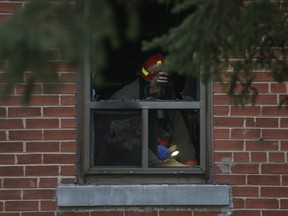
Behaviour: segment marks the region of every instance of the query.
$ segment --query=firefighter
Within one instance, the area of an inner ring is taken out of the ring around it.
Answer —
[[[160,70],[159,67],[163,62],[165,58],[161,55],[155,55],[148,58],[144,63],[141,69],[138,73],[138,78],[131,83],[125,86],[112,95],[111,100],[135,100],[139,99],[152,100],[160,100],[175,99],[175,94],[173,90],[173,84],[168,73]],[[160,160],[167,160],[172,156],[168,149],[172,143],[176,144],[180,153],[179,162],[185,165],[195,165],[198,163],[195,157],[195,149],[190,139],[184,119],[179,111],[157,110],[157,123],[158,121],[157,130],[157,155]]]

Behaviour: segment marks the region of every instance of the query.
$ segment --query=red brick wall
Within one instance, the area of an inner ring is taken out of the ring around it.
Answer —
[[[288,169],[287,158],[287,147],[288,129],[287,125],[288,113],[287,109],[278,109],[278,104],[281,97],[287,93],[287,83],[279,84],[275,83],[268,77],[266,72],[258,71],[256,77],[257,77],[254,86],[258,89],[259,93],[255,106],[248,105],[244,108],[240,107],[236,107],[228,104],[229,98],[221,92],[221,88],[219,84],[214,84],[214,140],[215,150],[214,177],[215,183],[232,185],[233,215],[238,216],[238,215],[269,216],[288,215],[287,202],[288,195],[287,180]]]
[[[76,96],[75,71],[60,63],[59,74],[63,81],[63,84],[50,84],[36,83],[29,106],[20,106],[20,97],[23,90],[23,83],[17,86],[8,101],[1,101],[0,114],[0,215],[11,216],[137,216],[222,216],[226,215],[241,216],[280,216],[288,215],[288,166],[287,162],[288,138],[288,111],[276,109],[281,95],[287,93],[287,83],[281,84],[275,84],[267,77],[265,72],[258,72],[256,86],[259,91],[260,95],[255,106],[248,105],[244,109],[229,105],[227,96],[221,92],[220,84],[214,84],[213,93],[214,107],[214,161],[213,167],[214,182],[218,184],[228,184],[232,186],[232,205],[230,210],[208,210],[210,208],[194,210],[160,210],[156,209],[144,211],[98,211],[62,212],[58,210],[56,205],[55,188],[60,184],[70,184],[76,181],[77,144],[76,123]],[[0,0],[0,20],[5,20],[10,13],[22,7],[24,3],[20,1],[7,1]],[[0,84],[6,80],[0,79]]]

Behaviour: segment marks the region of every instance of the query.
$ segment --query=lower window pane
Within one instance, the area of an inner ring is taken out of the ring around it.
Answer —
[[[91,140],[92,155],[91,155],[93,167],[127,167],[141,167],[142,155],[141,151],[142,147],[141,142],[141,110],[95,110],[92,111]]]
[[[199,110],[159,110],[149,110],[149,163],[150,167],[190,167],[199,164],[199,149],[200,145],[199,134]],[[150,159],[154,159],[153,161]]]

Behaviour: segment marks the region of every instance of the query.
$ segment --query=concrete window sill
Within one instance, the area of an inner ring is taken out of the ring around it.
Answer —
[[[58,207],[105,207],[130,206],[134,207],[139,206],[192,206],[229,206],[230,200],[230,187],[226,185],[200,185],[194,184],[196,185],[92,185],[80,186],[76,185],[60,186],[57,189],[57,201]]]

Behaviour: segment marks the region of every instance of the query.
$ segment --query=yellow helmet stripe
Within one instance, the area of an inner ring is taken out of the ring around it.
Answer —
[[[146,77],[149,73],[143,66],[142,68],[142,72]]]

